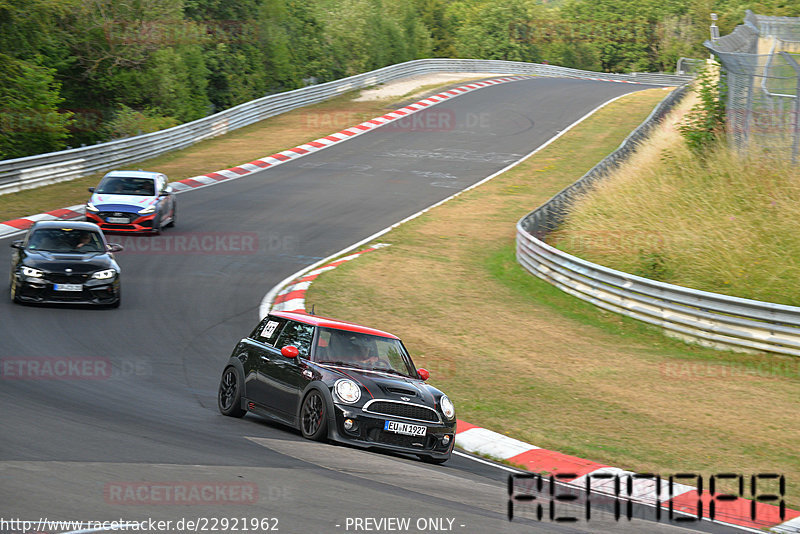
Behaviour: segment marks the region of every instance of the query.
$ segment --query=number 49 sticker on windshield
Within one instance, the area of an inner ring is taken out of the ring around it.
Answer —
[[[272,337],[275,331],[279,325],[279,322],[275,321],[269,321],[265,326],[262,331],[261,336],[264,338],[268,339]]]

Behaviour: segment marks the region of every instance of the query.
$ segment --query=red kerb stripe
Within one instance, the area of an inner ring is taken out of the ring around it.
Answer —
[[[524,465],[529,471],[536,472],[544,472],[554,474],[574,474],[574,478],[571,477],[561,480],[568,481],[606,466],[602,464],[557,452],[543,449],[533,449],[507,459],[510,462]]]
[[[26,229],[33,225],[33,221],[26,219],[14,219],[16,220],[6,221],[1,223],[10,226],[20,229]]]

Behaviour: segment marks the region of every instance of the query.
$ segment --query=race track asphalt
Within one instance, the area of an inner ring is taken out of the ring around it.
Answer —
[[[443,532],[450,523],[427,523],[426,531],[416,529],[419,518],[452,518],[451,531],[467,533],[518,532],[641,532],[642,523],[619,523],[601,514],[588,523],[571,525],[531,520],[506,521],[506,471],[458,455],[443,466],[429,466],[414,459],[303,441],[297,432],[250,415],[239,421],[221,416],[216,409],[216,390],[222,367],[235,343],[256,325],[259,301],[272,286],[295,271],[352,244],[488,176],[526,154],[605,101],[648,86],[571,79],[533,78],[478,90],[444,102],[414,116],[280,166],[221,184],[179,194],[178,226],[157,237],[111,236],[127,248],[117,256],[123,270],[123,304],[118,310],[23,306],[0,301],[0,357],[5,363],[43,359],[108,364],[112,373],[57,380],[3,375],[0,379],[0,518],[90,520],[212,518],[277,518],[280,532],[327,533],[354,532],[354,518],[410,517],[415,532]],[[158,502],[166,494],[121,498],[141,486],[191,489],[192,484],[211,484],[222,491],[199,503]],[[677,527],[647,523],[647,532],[674,532]],[[9,263],[1,262],[0,279],[8,279]],[[254,499],[233,497],[242,489]],[[7,253],[10,239],[0,240]],[[703,530],[725,531],[705,524]]]

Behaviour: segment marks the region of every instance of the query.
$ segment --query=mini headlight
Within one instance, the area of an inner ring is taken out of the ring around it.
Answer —
[[[138,214],[142,215],[151,213],[155,212],[156,208],[156,204],[153,204],[149,206],[138,211]]]
[[[334,389],[339,399],[346,403],[355,403],[360,399],[361,395],[360,387],[354,381],[347,379],[340,379],[334,384]]]
[[[96,272],[92,276],[92,278],[101,280],[113,278],[116,274],[116,271],[112,269],[109,269]]]
[[[453,404],[447,396],[443,395],[440,400],[440,405],[443,413],[447,419],[453,419],[455,416],[455,409]]]
[[[99,212],[99,209],[96,207],[90,202],[89,201],[86,205],[86,210],[88,211],[95,212]]]
[[[23,266],[21,270],[23,275],[28,277],[35,278],[41,278],[45,274],[41,270],[24,266]]]

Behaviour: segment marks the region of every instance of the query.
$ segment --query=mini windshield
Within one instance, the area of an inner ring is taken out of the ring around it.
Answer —
[[[360,369],[371,370],[406,376],[415,376],[411,362],[403,346],[399,340],[390,338],[348,331],[326,328],[319,328],[319,333],[315,350],[315,359],[318,363],[338,365]]]
[[[87,230],[49,228],[35,230],[28,239],[27,246],[28,250],[68,253],[88,253],[105,252],[105,248],[101,237],[99,233]]]
[[[142,196],[155,196],[155,181],[151,178],[121,177],[108,177],[101,181],[95,192],[101,194],[112,194]]]

